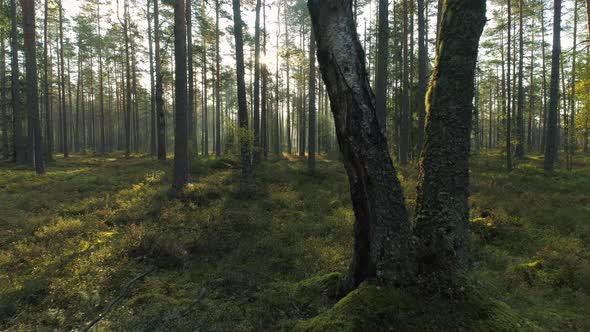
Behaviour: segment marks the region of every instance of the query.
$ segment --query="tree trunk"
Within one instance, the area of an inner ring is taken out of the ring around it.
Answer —
[[[384,135],[387,135],[387,94],[388,76],[389,54],[389,7],[388,9],[389,0],[379,0],[378,29],[378,47],[376,79],[376,111],[379,122]]]
[[[21,0],[23,15],[24,26],[23,26],[26,61],[27,87],[27,99],[28,119],[29,125],[32,129],[33,137],[29,138],[33,140],[34,152],[34,163],[36,174],[44,174],[43,152],[39,114],[38,90],[37,83],[38,79],[37,72],[35,24],[35,0]]]
[[[195,98],[194,75],[194,67],[192,27],[193,27],[192,20],[192,1],[188,0],[186,3],[186,8],[187,36],[187,40],[188,84],[188,107],[187,111],[188,131],[188,140],[190,144],[189,152],[191,156],[194,152],[198,156],[198,149],[195,140]]]
[[[318,49],[317,55],[323,78],[328,90],[336,126],[336,131],[344,164],[349,178],[352,200],[355,213],[355,244],[348,285],[352,289],[366,279],[374,277],[387,284],[400,284],[408,281],[410,228],[401,187],[388,152],[386,139],[380,128],[375,110],[375,98],[370,86],[364,62],[364,53],[357,35],[352,12],[352,0],[309,0],[308,4],[311,16]]]
[[[265,60],[265,62],[261,64],[261,78],[262,82],[261,97],[262,102],[261,107],[260,132],[260,148],[263,156],[266,160],[268,156],[268,106],[269,102],[268,93],[268,67]],[[262,7],[263,9],[263,33],[262,54],[266,59],[267,43],[266,16],[266,1],[263,1]]]
[[[164,109],[162,73],[161,67],[162,65],[160,55],[160,35],[159,12],[159,0],[154,0],[154,30],[155,64],[156,86],[156,95],[155,95],[157,119],[157,141],[158,159],[162,161],[166,161],[166,141],[165,128],[166,126]]]
[[[291,116],[290,81],[290,48],[289,41],[288,10],[289,6],[285,6],[284,12],[285,22],[285,48],[287,49],[286,54],[286,91],[287,121],[286,125],[287,137],[287,152],[290,156],[292,153],[292,128],[291,124],[292,120]]]
[[[516,137],[515,156],[519,159],[524,158],[524,89],[523,85],[524,57],[524,42],[523,19],[524,11],[523,0],[519,0],[519,45],[518,66],[519,70],[518,77],[518,95]]]
[[[402,101],[401,105],[402,109],[401,119],[400,142],[400,163],[405,166],[408,163],[410,151],[411,120],[410,105],[410,89],[409,74],[410,68],[409,64],[408,39],[409,32],[408,21],[409,10],[408,9],[408,0],[403,0],[402,8],[403,12],[402,14],[403,18],[402,39],[403,66],[402,83]]]
[[[446,0],[441,25],[441,43],[428,95],[427,112],[426,137],[421,165],[417,198],[415,235],[417,239],[417,256],[421,281],[428,290],[444,289],[451,284],[455,277],[467,268],[468,260],[468,240],[469,210],[468,203],[470,135],[475,72],[479,41],[485,23],[486,0]]]
[[[147,13],[146,13],[148,24],[148,39],[149,51],[150,73],[150,154],[156,156],[156,146],[157,142],[156,133],[156,113],[155,109],[156,105],[155,101],[154,72],[153,46],[152,44],[153,36],[152,23],[150,15],[151,1],[153,0],[147,0]]]
[[[545,147],[544,162],[544,170],[547,172],[551,172],[554,170],[554,166],[557,153],[557,148],[558,144],[557,140],[558,130],[557,125],[559,94],[559,70],[560,64],[561,42],[560,36],[561,28],[561,0],[554,0],[554,15],[553,38],[550,87],[550,93],[548,113],[547,135]]]
[[[511,76],[511,23],[512,19],[511,6],[511,0],[506,0],[507,4],[507,49],[507,70],[506,81],[507,97],[506,104],[507,102],[506,121],[506,141],[507,171],[511,172],[513,167],[512,162],[512,125],[512,119],[511,115],[512,111],[512,99]]]
[[[176,0],[174,9],[175,59],[175,97],[176,101],[175,118],[175,145],[174,168],[174,188],[178,191],[182,189],[188,181],[188,135],[187,112],[188,105],[187,92],[187,41],[186,36],[187,32],[184,0]]]
[[[12,103],[14,130],[13,128],[14,136],[14,160],[19,164],[23,164],[26,162],[25,149],[23,138],[21,109],[20,100],[20,84],[18,58],[18,42],[17,19],[16,0],[11,0],[10,18],[11,20],[11,43],[12,59],[11,64],[12,86]]]
[[[425,110],[425,101],[427,86],[427,61],[428,54],[426,32],[426,20],[424,0],[417,0],[418,18],[418,94],[417,98],[418,106],[417,147],[417,157],[419,158],[421,154],[424,142]]]
[[[315,172],[316,164],[316,106],[316,68],[315,63],[316,59],[315,54],[316,53],[315,46],[315,38],[313,30],[310,34],[309,55],[309,63],[310,67],[309,72],[309,118],[309,129],[308,133],[309,137],[308,141],[308,171],[313,174]]]
[[[255,48],[254,79],[254,101],[253,120],[254,142],[254,147],[253,164],[258,164],[260,157],[260,29],[260,22],[261,0],[256,0],[255,15],[255,34],[254,38]]]
[[[220,61],[221,61],[220,54],[220,32],[219,28],[220,12],[220,4],[219,0],[215,0],[215,4],[216,22],[215,20],[216,38],[215,44],[216,52],[216,56],[215,60],[216,64],[215,100],[215,129],[215,139],[216,144],[215,147],[215,153],[218,158],[221,154],[221,107],[220,86],[221,76]]]
[[[240,0],[232,0],[233,9],[234,31],[235,44],[236,62],[237,89],[238,105],[238,123],[240,130],[238,135],[242,164],[242,171],[244,176],[248,176],[251,171],[250,159],[249,140],[246,136],[248,133],[248,118],[246,92],[245,81],[244,56],[243,49],[243,38]]]
[[[48,161],[53,159],[53,143],[52,122],[50,100],[49,78],[48,42],[49,44],[48,33],[48,19],[49,13],[48,4],[49,0],[45,0],[44,23],[44,83],[44,102],[46,134],[46,153]]]
[[[2,137],[1,141],[2,147],[3,157],[8,160],[10,157],[9,130],[9,125],[10,121],[8,111],[7,111],[5,90],[6,86],[6,73],[5,50],[5,38],[0,38],[0,108],[1,112],[0,113],[2,124]],[[4,1],[0,1],[0,11],[4,14]]]

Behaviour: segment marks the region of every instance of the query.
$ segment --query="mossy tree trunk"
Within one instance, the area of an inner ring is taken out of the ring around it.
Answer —
[[[434,71],[427,96],[427,112],[426,137],[421,164],[417,200],[415,235],[419,275],[419,282],[425,282],[424,286],[437,287],[449,285],[453,278],[468,266],[468,200],[470,136],[473,105],[475,69],[477,60],[479,40],[485,24],[486,0],[445,0],[442,19],[438,53]]]
[[[188,183],[188,129],[187,112],[188,106],[187,83],[187,30],[185,12],[185,4],[184,0],[176,0],[174,9],[175,59],[175,97],[176,101],[175,118],[175,145],[174,168],[174,187],[177,191],[182,189]]]
[[[400,284],[408,281],[410,243],[411,233],[402,190],[388,151],[386,139],[382,132],[377,118],[374,95],[370,87],[365,66],[364,52],[358,38],[352,12],[352,0],[309,0],[308,5],[311,15],[317,46],[317,55],[323,77],[331,102],[331,108],[335,121],[336,131],[344,165],[348,175],[355,214],[355,238],[354,251],[348,286],[354,288],[368,278],[376,278],[382,282],[392,285]]]

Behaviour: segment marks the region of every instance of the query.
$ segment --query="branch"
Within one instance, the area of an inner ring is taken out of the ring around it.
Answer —
[[[100,315],[89,324],[82,330],[85,332],[89,331],[92,327],[106,316],[113,308],[113,307],[127,295],[132,285],[152,272],[157,268],[154,267],[149,269],[145,272],[136,277],[127,283],[123,289],[120,295],[115,298],[106,308]]]

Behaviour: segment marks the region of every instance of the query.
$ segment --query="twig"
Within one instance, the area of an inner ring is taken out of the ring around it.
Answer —
[[[143,278],[155,270],[155,267],[146,271],[140,275],[136,277],[127,283],[120,295],[115,298],[106,308],[100,315],[89,324],[82,330],[85,332],[89,331],[92,327],[106,316],[112,310],[114,306],[126,296],[129,291],[131,286],[136,282]]]
[[[196,305],[201,301],[205,294],[205,288],[202,288],[194,301],[183,310],[180,311],[176,314],[170,317],[164,319],[160,321],[160,325],[165,325],[173,321],[181,318],[189,314]],[[159,328],[153,328],[156,332]]]

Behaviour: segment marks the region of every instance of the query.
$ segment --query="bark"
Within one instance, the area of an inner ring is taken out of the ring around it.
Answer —
[[[14,160],[19,164],[23,164],[26,162],[25,153],[25,149],[23,137],[22,121],[20,99],[20,86],[18,58],[18,42],[17,19],[16,0],[11,0],[10,16],[11,20],[11,45],[12,57],[11,64],[12,86],[12,98],[13,120],[14,127],[13,129],[14,135],[13,140],[14,138]]]
[[[292,138],[291,117],[290,84],[290,48],[289,41],[288,10],[288,6],[285,6],[284,12],[285,20],[285,48],[287,49],[286,60],[286,88],[287,124],[287,129],[286,127],[287,135],[287,152],[290,156],[292,153]]]
[[[157,119],[157,141],[158,159],[162,161],[166,160],[166,134],[165,136],[166,129],[163,94],[163,82],[161,66],[162,66],[160,54],[160,40],[159,7],[159,0],[154,0],[154,42],[156,86],[156,95],[155,95]]]
[[[376,82],[376,111],[379,122],[384,135],[387,135],[387,93],[388,75],[389,53],[389,10],[388,6],[389,0],[379,0],[378,29],[378,40]]]
[[[32,129],[33,137],[29,138],[33,140],[34,152],[34,163],[36,174],[44,174],[43,152],[39,114],[38,86],[37,85],[38,77],[37,70],[35,24],[35,0],[21,0],[23,15],[24,26],[23,27],[27,81],[27,99],[28,119],[29,125]]]
[[[101,25],[100,6],[100,1],[97,1],[97,17],[98,39],[98,55],[99,67],[98,71],[99,89],[99,105],[100,127],[100,145],[99,152],[104,155],[106,152],[106,138],[105,129],[106,125],[105,121],[104,98],[103,70],[102,47]]]
[[[174,168],[174,188],[178,191],[182,189],[188,181],[188,135],[187,112],[188,105],[187,92],[187,38],[186,40],[187,31],[185,13],[185,5],[184,0],[176,0],[174,9],[175,59],[175,97],[176,101],[175,118],[175,145]]]
[[[253,163],[257,164],[260,158],[260,29],[260,22],[261,0],[256,0],[255,29],[255,35],[254,39],[255,45],[254,82],[254,102],[253,119],[254,141],[254,148]]]
[[[308,0],[308,6],[310,11],[317,44],[317,55],[323,78],[327,88],[335,121],[336,131],[344,164],[349,178],[352,200],[355,213],[355,240],[353,257],[348,284],[349,288],[354,288],[366,279],[374,277],[386,284],[401,284],[408,281],[410,227],[401,187],[388,152],[386,139],[380,128],[375,110],[375,98],[370,86],[365,66],[364,55],[356,30],[352,12],[352,1],[332,0]]]
[[[553,171],[557,153],[557,148],[558,144],[557,140],[558,130],[557,125],[559,94],[559,70],[560,64],[561,42],[560,34],[561,30],[561,0],[554,0],[554,15],[553,38],[552,54],[549,103],[548,114],[547,135],[544,154],[544,169],[547,173]]]
[[[474,92],[474,82],[479,40],[485,24],[486,0],[446,0],[441,24],[440,47],[428,94],[426,136],[418,186],[415,229],[417,257],[419,266],[420,280],[427,290],[445,289],[452,284],[453,280],[467,268],[468,260],[468,235],[469,213],[468,200],[470,134]]]
[[[250,152],[248,138],[244,136],[248,130],[248,117],[246,93],[245,80],[245,72],[244,63],[242,22],[240,0],[232,0],[234,27],[235,48],[236,58],[237,93],[238,101],[238,123],[240,130],[238,137],[239,139],[240,151],[242,162],[242,172],[244,176],[248,176],[250,174],[251,170]]]

